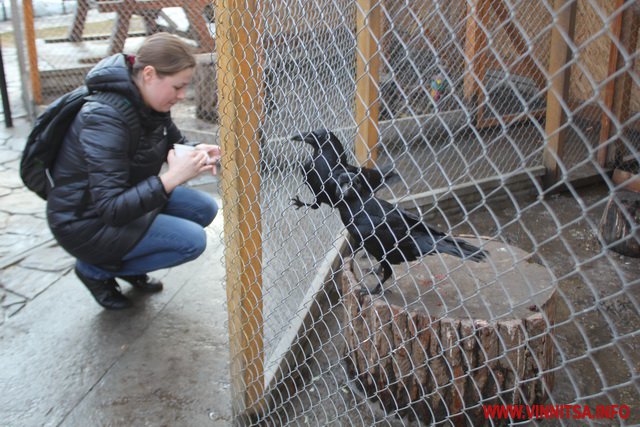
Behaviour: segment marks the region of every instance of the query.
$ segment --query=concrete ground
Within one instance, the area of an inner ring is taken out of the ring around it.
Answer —
[[[31,126],[27,121],[15,47],[3,46],[2,51],[14,128],[7,128],[0,122],[0,367],[0,426],[164,426],[226,426],[231,424],[231,409],[227,320],[222,242],[222,212],[207,230],[208,248],[200,258],[185,265],[153,273],[165,283],[164,291],[154,296],[134,292],[131,287],[123,283],[123,289],[135,302],[135,308],[124,312],[107,312],[97,304],[72,271],[73,261],[54,241],[45,221],[45,202],[24,188],[18,173],[19,159]],[[185,118],[194,116],[194,107],[186,106],[179,111],[180,127],[199,130],[195,119],[183,124]],[[204,190],[216,193],[215,181],[199,177],[194,183]],[[0,32],[12,31],[11,21],[0,23]],[[205,142],[195,131],[188,136]]]
[[[229,361],[222,239],[222,214],[207,229],[208,247],[203,256],[193,262],[153,274],[165,283],[164,291],[155,295],[140,294],[123,284],[123,289],[135,302],[135,308],[120,312],[105,311],[97,304],[72,271],[73,261],[53,240],[45,221],[45,202],[23,187],[18,174],[19,159],[30,125],[19,118],[12,129],[0,128],[0,367],[0,424],[4,426],[135,426],[183,425],[188,426],[225,426],[231,424],[231,408],[228,366]]]

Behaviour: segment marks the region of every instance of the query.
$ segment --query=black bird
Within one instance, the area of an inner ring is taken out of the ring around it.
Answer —
[[[363,184],[359,176],[351,173],[342,173],[337,178],[337,206],[342,221],[355,242],[356,251],[362,247],[380,263],[380,268],[383,274],[382,279],[371,293],[379,293],[383,291],[382,285],[392,274],[391,265],[415,260],[423,256],[437,253],[444,253],[478,262],[484,259],[487,253],[463,240],[454,238],[432,228],[423,222],[418,217],[374,196]],[[362,292],[369,292],[364,287]]]
[[[322,129],[294,136],[291,140],[304,142],[313,147],[313,158],[301,165],[306,184],[316,198],[312,203],[303,203],[298,196],[291,199],[296,208],[306,206],[317,210],[322,202],[335,208],[336,198],[337,176],[346,172],[355,174],[362,177],[367,186],[374,192],[387,180],[396,175],[391,165],[378,168],[357,167],[349,164],[344,147],[336,135],[326,129]]]

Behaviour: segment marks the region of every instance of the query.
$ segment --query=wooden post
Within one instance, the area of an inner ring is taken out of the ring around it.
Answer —
[[[128,37],[130,22],[134,12],[135,4],[135,0],[125,0],[121,5],[120,3],[116,13],[115,21],[115,25],[112,31],[112,35],[110,41],[109,53],[112,55],[123,51],[126,40]]]
[[[619,123],[623,123],[629,118],[629,107],[633,84],[630,72],[624,72],[623,74],[608,82],[604,94],[604,104],[617,119]],[[632,54],[636,51],[638,39],[638,22],[640,18],[638,13],[634,11],[632,7],[628,7],[624,12],[620,13],[612,23],[612,34],[619,39],[619,44],[623,46],[627,54]],[[609,65],[609,77],[626,66],[626,58],[619,54],[618,49],[612,40],[610,48]],[[603,111],[600,138],[601,146],[616,133],[616,129],[612,129],[610,117]],[[616,149],[608,150],[613,145],[609,143],[598,151],[598,161],[601,166],[607,166],[615,160]],[[624,3],[631,3],[630,1],[618,0],[617,10],[624,6]]]
[[[610,79],[605,86],[603,96],[603,102],[606,109],[611,110],[615,88],[615,79],[610,77],[618,70],[618,50],[613,39],[610,42],[608,69],[607,78]],[[602,111],[601,128],[599,144],[600,146],[597,155],[597,160],[600,166],[604,167],[606,162],[608,147],[605,143],[609,138],[611,129],[611,120],[606,111]],[[619,40],[620,38],[623,12],[619,11],[624,4],[625,0],[617,0],[614,13],[618,12],[617,16],[611,23],[611,30],[613,37]]]
[[[543,111],[537,111],[526,113],[504,114],[497,117],[493,116],[489,117],[485,114],[486,105],[483,101],[485,94],[484,80],[490,63],[494,65],[496,61],[488,47],[486,31],[489,27],[493,28],[497,23],[498,27],[503,27],[513,46],[513,50],[520,57],[517,63],[506,63],[509,72],[527,75],[533,79],[538,86],[538,90],[543,90],[546,84],[546,78],[544,70],[534,61],[528,52],[527,41],[522,35],[514,23],[509,10],[505,4],[504,0],[471,0],[467,5],[466,29],[465,38],[465,63],[468,71],[464,74],[463,91],[465,102],[471,108],[477,107],[475,114],[475,126],[479,128],[511,123],[531,117],[537,117],[542,115]]]
[[[29,60],[29,70],[31,81],[34,101],[37,105],[42,103],[42,98],[40,77],[39,73],[38,62],[34,24],[34,18],[32,0],[23,0],[23,9],[27,47]]]
[[[375,147],[379,138],[379,128],[378,124],[379,114],[380,51],[381,47],[381,21],[380,0],[358,0],[356,16],[357,50],[356,55],[356,92],[355,119],[358,130],[355,143],[355,155],[357,160],[361,165],[372,166],[376,159]]]
[[[87,16],[90,6],[89,0],[78,0],[75,12],[73,24],[70,30],[68,35],[68,39],[73,42],[81,42],[83,38],[84,30]]]
[[[555,26],[552,31],[551,46],[548,75],[550,82],[550,88],[547,93],[547,108],[545,132],[548,137],[543,155],[544,165],[547,169],[546,175],[543,177],[544,185],[548,187],[556,183],[560,178],[560,162],[563,156],[564,143],[566,131],[561,128],[566,120],[566,114],[562,105],[568,99],[570,76],[570,63],[572,52],[564,37],[573,40],[574,35],[577,4],[575,0],[555,0],[554,11],[556,18]]]
[[[482,82],[486,72],[486,53],[487,39],[481,24],[487,12],[488,0],[471,0],[467,5],[467,12],[465,38],[465,59],[467,70],[464,77],[463,88],[464,99],[468,106],[471,107],[478,102]]]
[[[196,1],[192,0],[188,2],[184,2],[183,8],[188,18],[190,27],[195,39],[198,43],[201,52],[213,52],[215,48],[214,44],[214,40],[211,36],[208,27],[207,22],[204,17],[204,11],[206,6],[210,3],[209,0],[200,0]]]
[[[504,25],[508,36],[517,54],[522,57],[521,62],[514,67],[517,73],[528,73],[537,84],[539,89],[542,90],[546,84],[546,79],[544,71],[532,58],[531,56],[527,55],[528,49],[528,42],[514,23],[510,13],[505,5],[504,0],[497,0],[492,2],[491,7],[494,13],[497,15],[500,25]],[[483,18],[487,18],[486,13]],[[513,64],[508,65],[513,67]]]
[[[263,345],[261,216],[259,195],[260,187],[260,118],[262,113],[261,88],[262,84],[261,53],[258,45],[260,28],[257,10],[257,0],[219,0],[216,5],[217,53],[219,62],[218,75],[220,127],[220,141],[223,152],[222,163],[222,192],[223,202],[226,270],[231,362],[231,377],[234,393],[238,397],[241,411],[253,413],[261,410],[264,385],[263,369],[264,357]]]

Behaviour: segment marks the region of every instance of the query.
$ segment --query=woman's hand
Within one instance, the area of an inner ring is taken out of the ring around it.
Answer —
[[[164,186],[166,192],[169,193],[178,186],[204,172],[213,170],[214,165],[208,162],[209,157],[206,151],[202,150],[194,150],[178,157],[173,149],[169,151],[167,159],[168,170],[159,177]]]
[[[213,165],[212,172],[213,176],[217,174],[217,164],[222,156],[221,148],[217,145],[210,144],[206,144],[202,143],[195,146],[196,150],[205,151],[209,157],[209,165]]]

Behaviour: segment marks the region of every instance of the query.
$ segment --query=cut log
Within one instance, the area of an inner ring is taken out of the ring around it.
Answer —
[[[371,269],[369,258],[358,255],[346,262],[342,281],[343,301],[345,305],[347,353],[345,359],[348,373],[369,398],[377,400],[387,413],[419,420],[426,426],[448,420],[454,425],[488,425],[492,421],[485,419],[482,404],[543,404],[553,386],[554,347],[549,333],[555,320],[556,285],[545,268],[531,261],[531,256],[520,249],[502,243],[483,241],[483,247],[491,254],[486,262],[476,263],[445,255],[429,256],[415,262],[394,266],[394,276],[384,295],[361,294],[362,285],[373,290],[370,280],[377,280],[373,274],[359,274]],[[468,239],[474,245],[482,242]]]
[[[640,257],[640,193],[630,191],[623,190],[612,193],[605,209],[600,223],[599,230],[603,241],[607,248],[626,256],[635,257]]]

